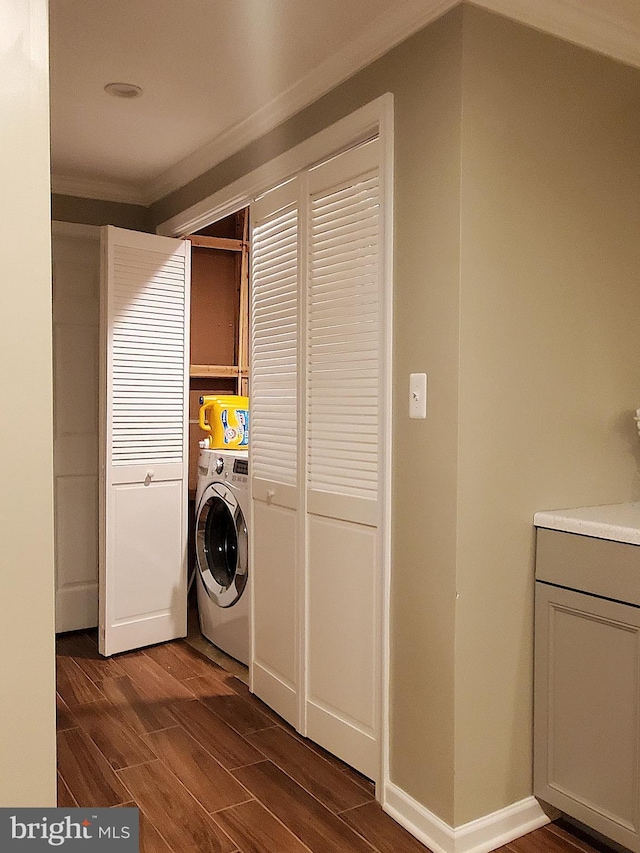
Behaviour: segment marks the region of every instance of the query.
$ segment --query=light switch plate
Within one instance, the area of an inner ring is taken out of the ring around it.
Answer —
[[[415,373],[410,374],[409,417],[415,419],[422,419],[426,418],[427,406],[427,377],[426,373]]]

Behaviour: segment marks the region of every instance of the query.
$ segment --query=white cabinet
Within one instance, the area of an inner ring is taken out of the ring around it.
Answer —
[[[638,764],[640,744],[640,546],[554,530],[540,529],[537,534],[535,635],[535,708],[534,795],[631,850],[640,851],[640,772]]]

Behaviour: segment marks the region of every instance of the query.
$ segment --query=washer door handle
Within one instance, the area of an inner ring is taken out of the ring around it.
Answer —
[[[148,470],[144,479],[144,484],[145,486],[149,486],[152,480],[152,479],[155,475],[155,471],[153,470]]]

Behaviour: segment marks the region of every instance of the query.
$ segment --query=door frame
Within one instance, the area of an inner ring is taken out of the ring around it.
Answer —
[[[380,470],[381,474],[380,523],[382,577],[380,583],[377,623],[378,645],[377,712],[379,716],[381,745],[376,783],[376,798],[382,802],[389,777],[389,703],[391,540],[392,432],[393,232],[393,169],[394,159],[393,94],[386,93],[308,139],[160,224],[156,230],[157,234],[174,237],[185,236],[246,207],[259,196],[300,172],[377,134],[379,138],[381,151],[380,174],[384,204],[381,220],[381,250],[383,254],[383,286],[381,337],[381,427]]]

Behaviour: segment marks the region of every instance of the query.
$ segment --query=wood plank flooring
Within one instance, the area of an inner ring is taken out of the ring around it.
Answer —
[[[93,632],[66,635],[58,639],[58,739],[59,805],[64,806],[139,806],[141,814],[141,850],[150,853],[365,853],[424,853],[427,849],[384,813],[374,798],[373,784],[345,764],[301,737],[247,690],[243,683],[181,640],[106,660],[99,657]],[[602,848],[564,824],[552,824],[501,848],[500,853],[591,853]]]

